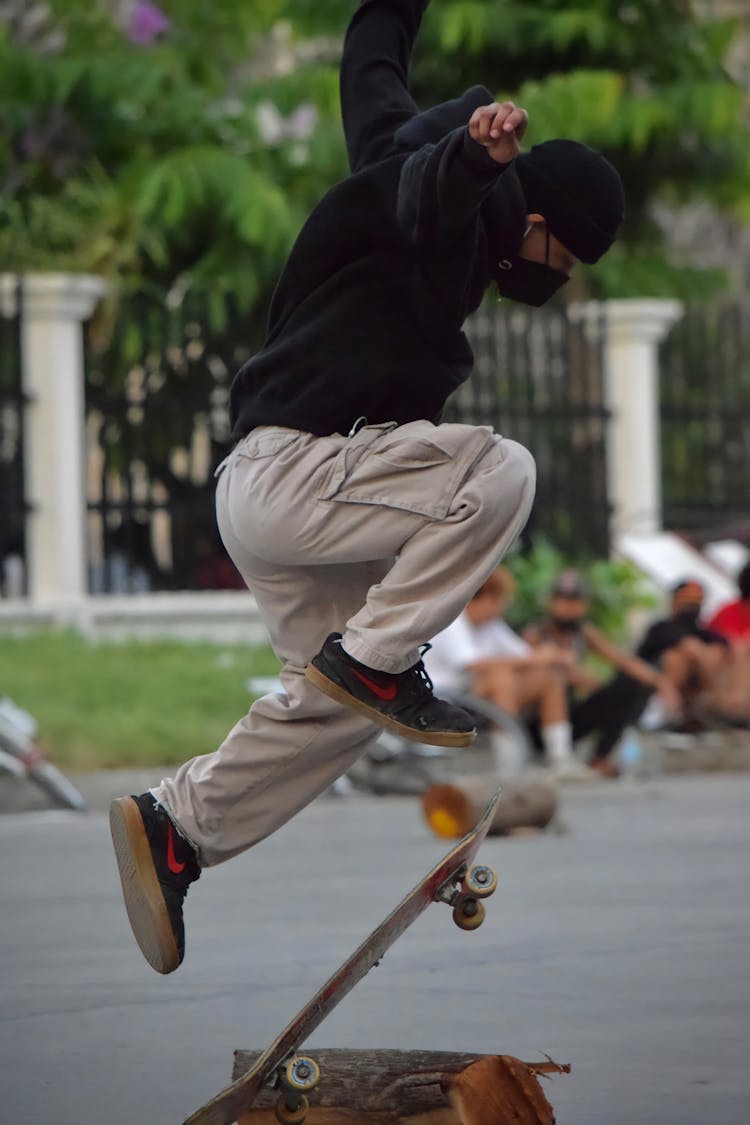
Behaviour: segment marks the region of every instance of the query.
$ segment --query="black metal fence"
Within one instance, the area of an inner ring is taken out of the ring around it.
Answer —
[[[224,588],[242,585],[216,534],[213,510],[213,469],[228,449],[227,398],[233,373],[260,341],[261,326],[239,316],[215,331],[206,325],[205,309],[198,300],[175,308],[141,298],[122,305],[110,345],[102,349],[89,342],[87,365],[88,515],[91,592],[134,592],[162,589]],[[607,554],[609,510],[606,488],[605,449],[607,413],[603,405],[603,332],[589,323],[586,330],[569,320],[563,309],[540,312],[502,306],[480,311],[468,329],[477,357],[476,375],[451,399],[446,418],[489,425],[529,447],[537,460],[539,492],[526,535],[527,542],[541,532],[570,556]]]
[[[750,515],[750,301],[736,301],[710,306],[690,307],[662,347],[660,379],[664,521],[668,528],[701,532]]]
[[[454,419],[491,426],[528,447],[537,462],[537,495],[532,515],[524,535],[527,543],[541,533],[570,557],[607,555],[609,548],[610,507],[607,493],[606,448],[608,413],[604,405],[604,321],[588,319],[581,323],[571,318],[563,307],[539,311],[503,304],[482,309],[473,319],[468,330],[476,356],[476,371],[451,400],[449,412]]]
[[[22,596],[26,591],[24,529],[27,507],[24,483],[23,424],[25,401],[22,386],[21,351],[21,312],[22,287],[3,277],[0,283],[7,283],[0,290],[0,590],[3,596]]]
[[[233,588],[243,585],[219,541],[213,511],[214,469],[229,447],[227,395],[234,373],[253,348],[253,325],[241,317],[211,328],[206,301],[187,300],[173,308],[163,302],[141,297],[122,303],[109,345],[96,344],[102,322],[88,330],[86,376],[89,585],[91,592],[133,593],[165,589]]]
[[[92,591],[219,588],[241,584],[218,540],[213,517],[213,468],[228,448],[227,403],[229,384],[239,364],[261,343],[262,325],[239,315],[211,329],[204,302],[193,299],[174,308],[142,297],[123,303],[111,342],[106,348],[89,346],[87,367],[88,499],[90,582]],[[525,536],[527,543],[542,533],[569,556],[604,555],[609,551],[610,506],[607,493],[606,448],[608,421],[604,389],[605,324],[573,320],[562,307],[538,311],[505,304],[484,307],[467,328],[476,354],[476,373],[450,400],[446,418],[489,425],[529,447],[538,466],[538,496]],[[698,531],[747,517],[750,461],[750,302],[690,308],[661,348],[661,419],[665,526]],[[22,411],[17,315],[1,317],[0,420],[1,549],[5,557],[22,551],[24,504],[21,437]]]

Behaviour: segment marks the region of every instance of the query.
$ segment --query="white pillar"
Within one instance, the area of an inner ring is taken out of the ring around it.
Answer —
[[[26,551],[29,599],[61,609],[77,605],[87,591],[85,531],[86,507],[85,472],[85,416],[83,324],[107,289],[104,280],[94,276],[52,273],[28,274],[22,279],[22,318],[21,333],[23,388],[29,399],[24,415],[24,464],[26,496],[31,508],[26,523]]]
[[[646,533],[661,530],[662,522],[658,348],[670,329],[684,314],[680,301],[665,299],[617,299],[604,302],[585,302],[571,306],[571,318],[585,323],[591,332],[604,327],[605,406],[611,413],[607,441],[608,492],[613,511],[611,528],[613,536],[625,533]]]

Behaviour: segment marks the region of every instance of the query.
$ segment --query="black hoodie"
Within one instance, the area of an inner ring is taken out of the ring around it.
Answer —
[[[352,175],[327,193],[304,225],[291,252],[271,304],[267,343],[239,372],[232,386],[230,405],[233,437],[237,440],[257,425],[281,425],[319,434],[346,433],[361,416],[370,423],[438,419],[449,394],[472,373],[473,354],[461,326],[478,306],[500,258],[516,253],[522,239],[526,206],[514,166],[497,164],[468,134],[468,120],[475,108],[492,100],[489,92],[477,86],[459,99],[420,114],[408,91],[409,59],[427,0],[363,0],[347,31],[341,70],[342,115]]]

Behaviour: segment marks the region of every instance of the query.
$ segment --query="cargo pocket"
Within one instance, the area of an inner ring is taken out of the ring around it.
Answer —
[[[339,502],[376,505],[408,511],[434,519],[445,518],[460,485],[477,459],[494,439],[490,428],[450,424],[435,426],[425,421],[416,421],[391,430],[368,435],[364,429],[339,453],[332,473],[320,498]]]

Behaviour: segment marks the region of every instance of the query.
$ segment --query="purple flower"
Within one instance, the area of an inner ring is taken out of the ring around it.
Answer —
[[[169,20],[159,7],[147,0],[138,0],[133,9],[126,33],[129,40],[137,45],[149,45],[169,28]]]

